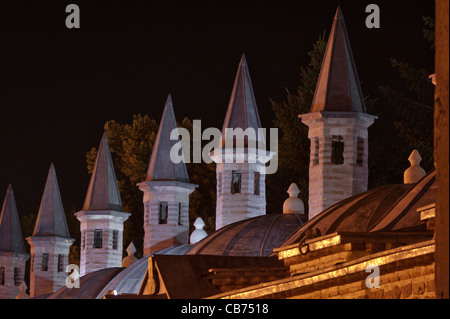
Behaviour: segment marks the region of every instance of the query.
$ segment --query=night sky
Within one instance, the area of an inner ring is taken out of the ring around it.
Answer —
[[[294,92],[299,83],[299,69],[310,61],[307,53],[324,30],[329,33],[336,8],[339,3],[343,11],[364,95],[378,95],[378,85],[395,83],[399,77],[388,61],[394,57],[432,71],[434,57],[429,43],[422,39],[423,16],[434,16],[434,0],[385,1],[279,1],[246,0],[234,1],[77,1],[36,1],[6,1],[0,0],[0,134],[0,196],[2,201],[8,185],[13,183],[19,214],[37,213],[50,163],[54,162],[65,209],[81,209],[89,180],[85,159],[86,152],[99,144],[105,122],[111,120],[129,124],[134,114],[146,114],[159,121],[168,93],[172,94],[175,112],[178,122],[184,118],[201,119],[203,128],[211,126],[221,128],[241,54],[246,54],[263,127],[273,127],[274,116],[269,99],[281,101],[286,97],[285,87]],[[67,29],[65,8],[70,2],[79,5],[81,12],[81,29]],[[381,29],[367,29],[365,7],[370,3],[379,4],[381,12]]]

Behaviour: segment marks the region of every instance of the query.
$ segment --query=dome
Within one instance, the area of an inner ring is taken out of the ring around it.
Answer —
[[[420,220],[420,215],[417,211],[417,209],[434,203],[436,194],[436,172],[434,170],[415,184],[406,184],[382,186],[348,198],[334,205],[316,216],[305,224],[291,235],[281,246],[287,246],[298,242],[304,238],[307,232],[314,233],[313,230],[317,228],[320,232],[320,236],[340,231],[345,232],[405,231],[426,231],[426,222]]]
[[[143,280],[148,267],[148,258],[155,254],[170,255],[183,255],[193,246],[186,244],[183,245],[173,246],[148,255],[136,261],[128,267],[124,268],[116,267],[103,269],[86,274],[80,278],[80,288],[74,289],[64,287],[52,294],[48,294],[36,297],[33,299],[101,299],[106,294],[111,291],[116,290],[118,294],[137,294]]]
[[[104,287],[107,284],[119,273],[123,270],[123,268],[116,267],[110,268],[103,269],[89,273],[83,276],[79,280],[80,288],[72,288],[64,287],[45,298],[50,299],[94,299],[97,297]]]
[[[300,214],[269,214],[240,221],[227,225],[216,231],[201,241],[190,250],[186,255],[217,255],[240,256],[269,256],[272,252],[273,248],[277,247],[293,232],[302,225]]]

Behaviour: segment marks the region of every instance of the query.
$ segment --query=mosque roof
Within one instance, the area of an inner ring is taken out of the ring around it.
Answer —
[[[113,268],[109,268],[103,269],[89,273],[85,275],[80,278],[80,288],[68,288],[65,286],[54,293],[47,296],[46,299],[95,299],[107,284],[119,273],[124,269],[119,267],[115,267]],[[39,296],[35,299],[39,299]]]
[[[115,298],[110,294],[114,289],[120,297],[142,295],[149,280],[161,280],[165,290],[159,293],[141,296],[151,298],[202,298],[230,290],[229,280],[238,281],[252,280],[250,272],[256,269],[267,276],[282,278],[286,277],[286,271],[276,257],[271,257],[274,248],[282,248],[300,242],[311,229],[318,228],[321,236],[332,235],[338,233],[350,235],[373,234],[379,233],[386,236],[387,232],[406,233],[426,230],[426,222],[421,220],[417,209],[434,203],[436,188],[436,172],[434,170],[414,184],[406,184],[382,186],[351,197],[331,207],[304,224],[300,218],[300,214],[269,214],[248,219],[230,224],[213,233],[195,245],[182,245],[170,247],[149,255],[135,262],[126,268],[110,268],[94,272],[83,276],[80,281],[81,289],[69,289],[65,287],[48,297],[61,299],[70,298]],[[150,257],[157,266],[159,277],[149,278],[147,274]],[[270,278],[259,275],[258,280],[266,280]],[[243,283],[232,289],[247,285]]]
[[[110,291],[115,291],[119,294],[136,294],[138,293],[145,276],[147,270],[149,258],[154,255],[184,255],[192,246],[188,244],[179,245],[170,247],[148,255],[138,260],[116,275],[102,290],[98,295],[96,299],[100,299]]]
[[[303,224],[299,214],[268,214],[236,222],[225,226],[211,234],[202,240],[189,251],[186,255],[208,255],[241,256],[267,256],[271,254],[273,249],[277,247],[293,232]]]
[[[337,232],[356,232],[416,231],[426,231],[426,222],[420,219],[420,214],[416,212],[418,208],[435,203],[436,185],[436,171],[433,170],[419,181],[414,184],[406,184],[382,186],[348,198],[332,206],[316,216],[294,232],[286,240],[281,246],[288,246],[299,242],[312,231],[317,228],[321,236]]]

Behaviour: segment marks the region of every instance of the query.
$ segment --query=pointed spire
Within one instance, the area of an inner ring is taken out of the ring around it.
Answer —
[[[63,207],[58,183],[55,169],[53,163],[51,163],[42,198],[33,234],[33,236],[57,236],[69,238],[70,236]]]
[[[167,99],[156,138],[153,149],[147,173],[147,181],[158,180],[179,181],[189,183],[189,179],[185,163],[182,161],[179,163],[174,163],[170,157],[170,153],[172,146],[179,142],[179,139],[171,140],[170,137],[172,130],[176,129],[177,127],[171,95],[169,95]]]
[[[322,64],[310,113],[324,111],[347,112],[352,111],[366,113],[365,105],[355,64],[342,12],[338,6],[334,19]]]
[[[228,107],[222,130],[222,133],[225,134],[225,128],[241,128],[244,130],[248,128],[253,128],[257,134],[257,129],[261,127],[261,123],[254,94],[252,84],[246,59],[244,54],[243,54],[240,61],[233,88]]]
[[[84,211],[101,210],[111,210],[122,211],[122,204],[117,182],[112,159],[106,134],[106,131],[102,137],[98,150],[97,156],[93,172],[90,181],[83,208]]]
[[[20,253],[25,253],[25,250],[20,223],[13,191],[11,184],[8,187],[0,215],[0,251],[4,251]]]

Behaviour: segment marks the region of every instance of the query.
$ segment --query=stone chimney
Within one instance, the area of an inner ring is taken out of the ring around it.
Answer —
[[[258,129],[262,128],[245,55],[242,55],[237,72],[227,111],[222,130],[222,146],[211,153],[211,158],[216,164],[217,195],[216,210],[216,230],[234,222],[266,214],[265,177],[265,165],[273,155],[269,152],[262,154],[261,150],[256,150],[258,139],[263,137],[258,135]],[[229,132],[238,132],[238,130],[246,131],[250,134],[245,135],[240,139],[235,135],[226,134]],[[255,154],[255,158],[251,158],[251,153]],[[253,137],[249,131],[255,132]]]
[[[70,237],[55,170],[53,162],[50,167],[43,194],[33,234],[27,240],[31,247],[30,284],[30,296],[32,297],[55,292],[64,286],[67,275],[66,268],[68,264],[68,260],[70,247],[75,240]]]
[[[9,184],[0,214],[0,299],[13,299],[19,292],[19,285],[23,282],[25,273],[25,265],[29,257],[25,250],[15,199],[13,189]]]
[[[82,211],[76,213],[75,216],[80,222],[81,233],[80,264],[80,276],[98,270],[113,267],[122,267],[123,237],[124,222],[129,218],[130,214],[122,211],[122,204],[106,133],[104,133],[99,148],[94,168],[86,196]]]
[[[167,99],[154,145],[147,173],[146,181],[138,184],[140,190],[144,193],[143,197],[144,209],[144,228],[145,232],[144,243],[144,255],[179,244],[189,244],[189,196],[194,190],[198,186],[190,183],[185,163],[182,161],[178,163],[174,163],[170,157],[170,153],[172,146],[179,142],[177,134],[177,140],[171,140],[170,135],[177,127],[171,95]]]
[[[309,132],[308,136],[311,142],[309,177],[309,211],[308,215],[310,219],[334,204],[344,199],[367,190],[368,178],[368,128],[377,117],[367,114],[358,76],[349,41],[342,12],[338,6],[333,23],[322,64],[310,113],[299,115],[303,123],[309,127]]]

